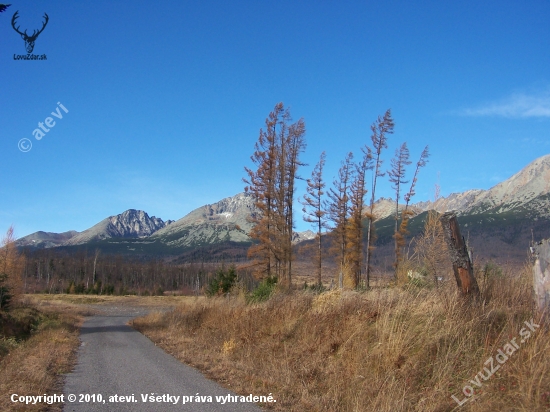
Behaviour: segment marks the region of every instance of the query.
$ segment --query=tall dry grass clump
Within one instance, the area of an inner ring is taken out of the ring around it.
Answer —
[[[248,305],[241,299],[218,298],[184,305],[169,313],[151,315],[134,321],[134,326],[184,362],[198,367],[233,390],[244,394],[267,395],[271,392],[278,402],[266,407],[287,411],[486,411],[501,410],[548,411],[550,407],[550,335],[548,328],[538,327],[524,343],[519,343],[520,332],[532,318],[530,269],[518,273],[502,270],[492,282],[480,283],[486,300],[473,304],[465,301],[448,282],[437,288],[422,288],[411,286],[369,290],[364,293],[338,290],[320,294],[306,293],[276,294],[265,303]],[[493,375],[480,380],[480,388],[472,383],[490,357],[494,357],[514,337],[519,347]],[[473,386],[475,396],[467,398],[463,393],[464,385]],[[467,399],[460,408],[452,395],[460,401]]]

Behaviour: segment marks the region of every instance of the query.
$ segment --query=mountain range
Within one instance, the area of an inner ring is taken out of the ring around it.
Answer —
[[[139,210],[132,209],[105,219],[83,232],[72,231],[61,233],[37,232],[19,239],[17,243],[19,247],[72,249],[85,247],[99,248],[109,253],[126,253],[140,255],[158,255],[171,256],[181,260],[228,255],[237,258],[244,258],[251,241],[248,235],[252,227],[251,218],[257,212],[250,194],[241,193],[224,199],[216,203],[199,207],[177,221],[164,221]],[[535,160],[513,176],[488,190],[475,189],[457,193],[431,201],[418,202],[409,206],[414,213],[409,225],[410,237],[418,234],[422,229],[424,219],[428,210],[446,211],[455,210],[463,231],[478,254],[488,259],[494,258],[518,260],[524,256],[531,240],[550,236],[550,154]],[[393,232],[395,203],[392,199],[380,198],[375,206],[377,245],[391,244]],[[310,231],[295,233],[295,243],[313,239],[315,234]]]
[[[411,237],[421,232],[427,211],[432,210],[443,212],[452,210],[456,212],[462,233],[468,241],[469,247],[480,260],[491,260],[519,264],[523,264],[526,260],[531,242],[550,237],[550,155],[546,155],[535,160],[508,179],[487,190],[474,189],[440,198],[434,201],[421,202],[411,205],[415,215],[408,224]],[[379,245],[391,244],[394,224],[393,214],[395,210],[395,202],[384,199],[378,211],[376,227]]]

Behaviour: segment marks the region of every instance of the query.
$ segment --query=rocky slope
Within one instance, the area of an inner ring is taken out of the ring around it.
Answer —
[[[172,247],[188,247],[225,242],[250,242],[248,235],[252,227],[249,219],[255,211],[254,202],[249,194],[242,193],[223,199],[216,203],[203,206],[194,210],[182,218],[151,235],[151,240],[158,240]]]
[[[306,240],[310,240],[315,239],[316,235],[317,234],[310,230],[305,230],[307,231],[299,232],[293,232],[293,238],[292,242],[293,244],[297,244]]]
[[[118,215],[108,217],[92,227],[72,237],[63,243],[63,246],[78,245],[94,241],[112,238],[138,238],[147,237],[170,224],[172,221],[164,222],[161,218],[151,217],[145,212],[140,210],[130,209]]]
[[[550,193],[550,155],[545,155],[535,160],[508,179],[487,190],[471,190],[461,193],[454,193],[445,198],[441,198],[434,202],[422,202],[415,205],[423,211],[433,209],[440,211],[456,210],[460,215],[478,214],[488,212],[502,213],[520,208],[525,211],[529,210],[532,216],[550,217],[550,210],[547,202],[540,200]]]

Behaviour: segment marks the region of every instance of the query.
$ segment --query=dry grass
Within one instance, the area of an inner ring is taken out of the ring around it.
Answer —
[[[48,406],[44,404],[30,405],[15,404],[10,401],[11,394],[27,395],[62,394],[62,375],[71,371],[75,361],[75,354],[79,344],[78,331],[82,318],[79,311],[72,307],[66,307],[53,305],[43,306],[38,309],[34,299],[27,299],[10,310],[10,317],[24,328],[30,325],[32,330],[29,338],[15,337],[3,338],[3,356],[0,356],[0,411],[16,411],[20,410],[31,411],[47,410]],[[51,405],[48,410],[61,410],[61,405]]]
[[[107,306],[111,306],[115,305],[120,306],[143,307],[152,308],[157,307],[161,308],[166,307],[174,307],[184,302],[201,300],[205,297],[183,296],[174,296],[170,295],[162,296],[147,296],[125,295],[121,296],[105,295],[56,294],[34,294],[26,296],[27,301],[31,301],[35,304],[41,306],[71,307],[82,310],[81,305],[93,305],[99,308],[103,305]]]
[[[435,289],[401,288],[382,288],[363,293],[334,291],[318,295],[305,293],[279,294],[262,304],[247,306],[241,298],[220,298],[186,303],[169,313],[156,313],[134,321],[134,326],[178,359],[201,369],[209,376],[242,394],[273,395],[278,401],[269,407],[286,411],[487,411],[550,411],[550,332],[542,327],[534,332],[495,374],[481,384],[474,397],[460,407],[451,397],[464,398],[462,390],[483,369],[485,361],[519,333],[532,316],[531,305],[530,271],[519,274],[509,273],[486,284],[485,294],[491,299],[475,306],[464,302],[452,284]]]

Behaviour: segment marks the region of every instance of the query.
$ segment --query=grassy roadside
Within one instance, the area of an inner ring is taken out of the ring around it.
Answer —
[[[84,312],[72,305],[41,304],[36,297],[25,297],[8,312],[2,312],[0,347],[0,411],[16,411],[20,410],[31,411],[45,410],[49,407],[45,404],[33,405],[13,404],[9,397],[14,394],[35,396],[45,394],[62,393],[62,375],[71,371],[75,361],[75,354],[79,344],[79,328]],[[61,410],[61,405],[52,405],[48,410],[54,411]]]
[[[186,303],[169,313],[156,313],[134,320],[133,326],[183,362],[199,368],[210,377],[241,394],[267,395],[271,392],[278,402],[269,406],[282,411],[485,411],[550,411],[550,331],[538,327],[520,344],[520,332],[532,318],[530,275],[528,269],[520,275],[507,273],[484,284],[485,303],[474,307],[463,303],[452,284],[436,289],[410,287],[377,289],[364,293],[335,291],[318,295],[300,292],[289,295],[276,295],[263,304],[247,305],[239,298],[220,298]],[[499,368],[485,380],[477,374],[489,365],[485,363],[514,338],[519,345]],[[474,389],[476,396],[468,397],[462,392],[466,384]],[[453,398],[453,394],[460,402],[466,399],[461,407]]]
[[[144,307],[165,310],[187,301],[199,302],[204,298],[177,296],[116,296],[35,294],[23,296],[16,305],[7,312],[1,312],[2,318],[0,324],[0,411],[38,411],[42,410],[61,411],[62,405],[29,405],[13,404],[10,400],[11,394],[27,395],[62,394],[63,375],[71,371],[76,360],[76,351],[80,343],[79,336],[79,328],[85,315],[90,315],[103,306],[134,307]]]

